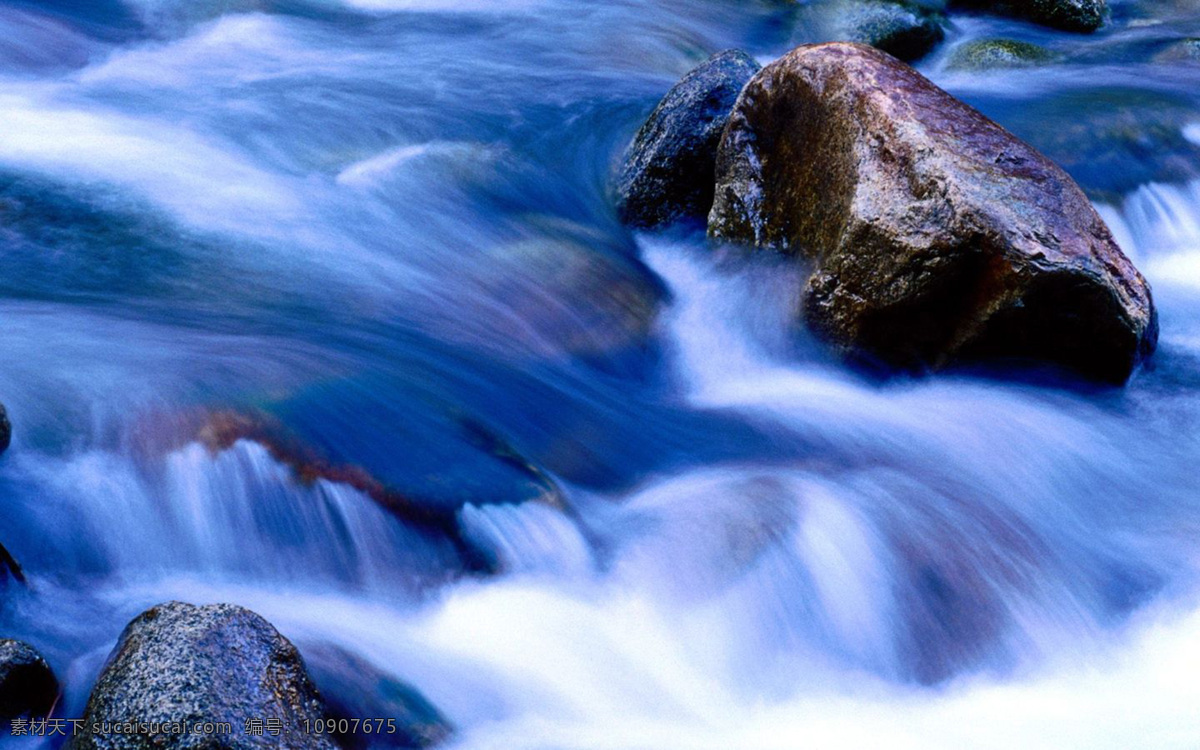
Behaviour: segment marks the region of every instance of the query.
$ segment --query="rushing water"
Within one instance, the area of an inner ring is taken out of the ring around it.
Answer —
[[[30,585],[4,590],[0,632],[42,647],[67,685],[60,714],[75,717],[119,629],[142,608],[169,599],[239,602],[260,612],[304,649],[336,645],[417,688],[456,725],[451,748],[1194,748],[1200,742],[1200,233],[1200,67],[1155,59],[1170,40],[1200,34],[1200,15],[1188,0],[1113,0],[1114,23],[1093,37],[1060,34],[994,18],[957,16],[946,44],[919,68],[1064,164],[1093,196],[1125,249],[1152,282],[1163,325],[1159,354],[1123,391],[969,374],[876,382],[844,368],[786,326],[800,270],[778,259],[713,253],[697,230],[637,237],[617,224],[606,188],[613,165],[644,115],[681,74],[713,50],[740,46],[764,61],[824,33],[819,5],[721,0],[106,0],[85,3],[9,0],[0,4],[0,389],[15,425],[14,446],[0,461],[0,541],[23,563]],[[298,478],[279,452],[247,439],[219,446],[197,442],[190,414],[231,409],[267,414],[331,465],[359,466],[421,507],[390,514],[361,482]],[[1063,58],[1045,69],[964,74],[946,66],[955,45],[997,35],[1044,43]]]

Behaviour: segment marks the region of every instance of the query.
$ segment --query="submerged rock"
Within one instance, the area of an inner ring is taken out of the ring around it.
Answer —
[[[368,662],[335,646],[321,644],[304,648],[304,652],[310,673],[328,704],[333,718],[353,720],[368,717],[385,721],[386,732],[353,730],[338,736],[338,743],[347,750],[371,748],[398,748],[406,750],[433,746],[449,737],[453,730],[447,719],[417,690],[384,672]]]
[[[1107,227],[1069,176],[1026,144],[895,59],[863,45],[838,43],[800,47],[763,70],[747,85],[731,117],[718,158],[718,185],[708,231],[715,237],[781,249],[811,258],[816,264],[802,301],[802,315],[814,332],[850,358],[915,369],[938,368],[971,361],[1013,359],[1054,363],[1103,381],[1122,383],[1156,344],[1157,324],[1148,284],[1118,248]]]
[[[1025,19],[1042,25],[1067,31],[1088,32],[1094,31],[1103,25],[1107,11],[1107,0],[952,0],[951,5],[957,7],[976,9]]]
[[[11,577],[19,582],[25,582],[23,570],[17,561],[3,544],[0,542],[0,584],[3,584],[6,579]]]
[[[1189,97],[1158,91],[1141,90],[1129,87],[1100,86],[1092,88],[1078,88],[1014,109],[1005,108],[1007,127],[1069,173],[1093,200],[1119,206],[1127,194],[1150,182],[1188,182],[1200,178],[1200,145],[1189,141],[1185,134],[1186,127],[1195,120],[1195,107]]]
[[[24,642],[8,639],[0,639],[0,720],[9,720],[20,717],[45,717],[50,713],[58,698],[59,692],[58,682],[47,662],[35,648]]]
[[[691,216],[704,216],[711,205],[715,153],[730,112],[744,84],[760,69],[743,51],[727,50],[714,55],[689,73],[667,93],[638,132],[618,176],[616,188],[619,216],[630,225],[650,228]]]
[[[465,496],[456,504],[447,505],[396,489],[359,465],[336,463],[288,429],[280,420],[264,412],[222,410],[213,412],[202,411],[180,416],[185,425],[181,433],[187,442],[194,438],[214,453],[225,451],[241,440],[252,441],[264,447],[276,461],[291,468],[299,481],[306,483],[322,480],[347,485],[366,495],[402,520],[418,525],[450,530],[457,529],[457,511],[466,503],[486,504],[490,502],[542,502],[558,507],[563,503],[561,490],[553,478],[520,454],[503,438],[475,419],[457,413],[452,417],[464,445],[472,447],[522,479],[520,484],[493,498]],[[437,477],[437,484],[451,484],[452,477]]]
[[[925,56],[945,38],[945,17],[918,5],[886,0],[871,0],[867,2],[844,0],[831,9],[837,16],[836,36],[847,41],[870,45],[905,61],[915,61]]]
[[[77,750],[147,750],[151,748],[287,748],[296,750],[331,749],[337,747],[330,737],[315,732],[317,722],[328,718],[327,708],[310,679],[295,647],[260,616],[243,608],[226,604],[199,606],[172,601],[147,610],[127,625],[88,700],[84,718],[87,728],[99,723],[122,724],[133,722],[159,725],[130,733],[79,734],[70,745]],[[186,722],[228,724],[232,731],[228,734],[186,735],[163,730],[161,725]],[[280,734],[248,732],[248,721],[279,729]]]
[[[442,338],[493,351],[495,355],[520,365],[537,364],[566,365],[576,362],[616,375],[632,375],[653,358],[656,315],[665,294],[660,282],[636,256],[635,249],[617,246],[604,234],[567,222],[532,217],[529,223],[540,230],[526,237],[480,250],[488,260],[462,272],[463,281],[479,291],[459,305],[480,328],[463,325],[461,318],[436,326]],[[703,216],[710,206],[713,176],[711,165],[707,173],[708,202],[698,215]],[[499,314],[492,301],[504,300],[504,314]],[[440,322],[442,313],[433,310],[429,318]],[[715,143],[710,156],[715,160]]]
[[[1169,63],[1181,63],[1200,64],[1200,38],[1186,38],[1172,43],[1153,57],[1156,62]]]
[[[7,450],[11,443],[12,428],[4,405],[0,403],[0,454],[2,454]]]
[[[1042,47],[1031,43],[1007,39],[984,39],[966,43],[955,49],[947,62],[947,69],[977,71],[1010,68],[1030,67],[1051,62],[1057,58],[1054,54]]]

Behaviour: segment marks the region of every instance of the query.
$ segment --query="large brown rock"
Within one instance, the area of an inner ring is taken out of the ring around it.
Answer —
[[[708,221],[711,236],[804,255],[815,262],[802,302],[802,315],[812,329],[846,355],[908,368],[936,368],[985,358],[1048,361],[1105,381],[1122,382],[1155,345],[1158,327],[1148,284],[1123,254],[1091,204],[1066,173],[1010,133],[891,56],[862,45],[837,43],[800,47],[764,69],[744,88],[725,132],[718,156],[716,199]]]

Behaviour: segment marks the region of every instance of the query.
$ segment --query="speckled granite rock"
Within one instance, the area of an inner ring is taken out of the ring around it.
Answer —
[[[49,714],[58,697],[59,686],[51,668],[39,652],[29,644],[12,639],[0,639],[0,720],[9,720],[20,717],[43,717]]]
[[[201,722],[229,723],[231,734],[179,734],[148,726],[129,733],[83,733],[74,738],[70,747],[80,750],[136,750],[190,748],[237,750],[257,748],[285,748],[291,750],[331,750],[337,746],[329,737],[304,731],[328,716],[327,708],[310,679],[298,651],[263,618],[244,608],[226,604],[203,606],[172,602],[149,609],[127,625],[88,700],[84,718],[87,729],[99,723],[169,724],[187,722],[193,727]],[[246,720],[279,721],[281,735],[246,733]]]

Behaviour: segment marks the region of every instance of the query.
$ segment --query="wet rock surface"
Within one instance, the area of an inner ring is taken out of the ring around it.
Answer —
[[[882,0],[872,0],[868,2],[847,1],[837,3],[829,10],[836,15],[835,35],[840,39],[872,46],[905,61],[915,61],[925,56],[945,38],[945,17],[920,5]]]
[[[966,43],[955,49],[946,64],[948,69],[975,71],[1029,67],[1047,64],[1057,59],[1054,53],[1032,43],[1007,39],[984,39]]]
[[[730,112],[742,87],[760,67],[742,51],[727,50],[716,54],[691,71],[668,92],[636,135],[617,179],[618,212],[624,222],[637,227],[656,227],[687,217],[703,217],[711,205],[715,153]]]
[[[331,717],[340,721],[371,717],[383,720],[386,731],[365,731],[351,723],[347,724],[350,730],[338,736],[339,745],[348,750],[375,748],[413,749],[431,747],[448,738],[454,730],[449,722],[419,691],[386,673],[369,662],[335,646],[327,644],[305,645],[304,652],[310,673],[330,708]]]
[[[25,579],[22,568],[18,562],[4,545],[0,542],[0,587],[10,578],[23,583]]]
[[[8,449],[11,444],[12,428],[4,405],[0,403],[0,454],[2,454]]]
[[[733,113],[719,152],[716,198],[708,227],[712,237],[805,255],[817,264],[805,291],[801,314],[814,332],[850,359],[914,369],[937,368],[986,359],[1049,362],[1105,382],[1122,383],[1157,342],[1157,323],[1148,285],[1121,251],[1091,204],[1066,173],[1014,136],[891,57],[859,44],[826,44],[798,48],[763,70],[747,85]]]
[[[955,7],[973,9],[1025,19],[1046,26],[1062,30],[1080,32],[1091,32],[1103,25],[1108,11],[1106,0],[952,0],[951,5]]]
[[[331,750],[337,746],[329,737],[311,731],[317,722],[328,718],[328,710],[310,679],[298,650],[263,618],[244,608],[226,604],[202,606],[172,602],[149,609],[127,625],[88,700],[84,724],[139,722],[160,725],[158,732],[78,734],[69,746],[77,750],[141,750],[151,748],[288,748],[294,750]],[[229,734],[182,734],[162,730],[161,725],[183,722],[229,724]],[[247,732],[248,720],[279,727],[279,734]]]
[[[0,638],[0,720],[10,720],[20,717],[44,717],[50,713],[58,698],[59,692],[58,682],[52,670],[42,655],[32,646],[21,641]]]

